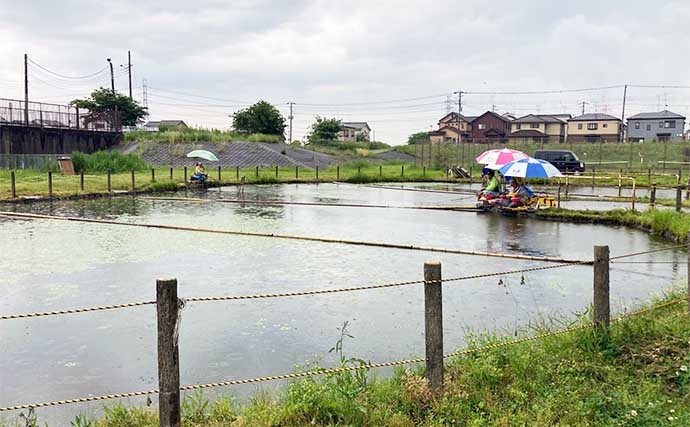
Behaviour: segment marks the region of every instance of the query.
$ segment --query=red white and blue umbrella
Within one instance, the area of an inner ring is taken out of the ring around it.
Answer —
[[[496,149],[485,151],[475,159],[479,164],[500,166],[522,159],[530,157],[521,151],[505,148],[503,149]]]
[[[546,160],[537,159],[528,157],[528,158],[515,161],[507,164],[500,168],[499,171],[503,176],[510,177],[535,178],[546,178],[562,176],[558,169]]]

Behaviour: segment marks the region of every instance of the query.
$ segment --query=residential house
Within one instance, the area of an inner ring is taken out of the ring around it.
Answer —
[[[686,117],[667,110],[657,112],[652,112],[640,113],[630,117],[627,119],[628,127],[627,137],[628,141],[644,142],[647,141],[678,141],[683,140],[684,136],[685,122]]]
[[[429,138],[429,142],[432,144],[436,144],[446,142],[458,143],[463,140],[463,132],[459,130],[455,127],[447,125],[442,127],[435,131],[428,132]]]
[[[525,142],[537,142],[541,143],[552,142],[564,142],[566,137],[567,119],[561,118],[565,116],[572,117],[569,115],[538,115],[530,114],[516,119],[511,122],[511,132],[509,136],[509,140],[514,143]]]
[[[491,111],[488,111],[483,114],[474,118],[471,122],[471,138],[472,142],[486,142],[490,143],[495,142],[504,142],[510,133],[511,127],[511,121],[507,118]]]
[[[347,141],[354,142],[352,141],[362,140],[369,141],[370,139],[371,128],[369,126],[366,122],[343,122],[341,125],[341,129],[336,136],[339,141]]]
[[[458,143],[464,140],[468,140],[471,136],[471,122],[475,117],[464,116],[455,112],[451,112],[442,117],[438,122],[438,130],[432,131],[429,132],[429,142],[433,144],[444,142]]]
[[[162,120],[158,121],[150,121],[146,123],[145,128],[148,131],[158,131],[161,127],[174,129],[178,128],[187,128],[188,126],[181,120]]]
[[[569,119],[567,129],[567,140],[570,142],[615,142],[620,140],[622,129],[622,122],[619,118],[603,113],[589,113],[578,116]]]

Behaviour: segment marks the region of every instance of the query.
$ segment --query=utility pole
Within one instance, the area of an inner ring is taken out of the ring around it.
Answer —
[[[293,108],[294,102],[288,102],[288,104],[290,108],[290,112],[288,117],[289,119],[289,134],[288,143],[292,143],[293,125],[293,117],[294,119],[293,112]]]
[[[626,96],[627,98],[627,83],[625,86],[624,84],[623,102],[621,120],[620,141],[624,141],[625,118]]]
[[[458,95],[458,113],[461,113],[462,111],[462,97],[463,91],[457,91],[455,92],[452,93]]]
[[[128,68],[129,88],[129,95],[130,99],[133,99],[132,94],[132,74],[131,55],[131,51],[128,50]]]
[[[29,124],[28,101],[29,103],[28,86],[28,55],[24,53],[24,77],[25,93],[24,116],[25,125],[28,126]]]
[[[586,114],[585,113],[585,105],[588,104],[587,102],[583,101],[582,104],[582,115]]]
[[[144,107],[147,111],[147,117],[148,115],[148,92],[147,79],[143,79],[142,84],[143,105]]]
[[[107,62],[109,63],[111,79],[111,89],[113,94],[115,94],[114,77],[113,65],[112,64],[111,58],[107,58]]]

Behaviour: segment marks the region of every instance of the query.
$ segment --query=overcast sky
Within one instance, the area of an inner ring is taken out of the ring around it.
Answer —
[[[93,86],[110,86],[107,71],[85,79],[64,78],[87,76],[103,70],[108,57],[113,58],[117,89],[127,92],[126,63],[128,50],[132,51],[134,96],[141,101],[143,79],[147,80],[151,119],[181,119],[198,126],[228,128],[232,112],[260,99],[272,102],[287,115],[287,101],[295,102],[294,139],[303,138],[315,114],[351,121],[367,121],[384,143],[403,144],[410,133],[430,129],[449,108],[457,109],[457,96],[449,97],[453,91],[492,92],[576,89],[624,84],[690,86],[690,1],[519,1],[310,1],[304,0],[88,1],[72,0],[23,2],[0,0],[0,98],[23,98],[23,53],[27,53],[32,61],[29,72],[31,100],[62,103],[87,94]],[[531,95],[465,94],[462,113],[472,115],[494,108],[501,113],[580,113],[584,100],[586,112],[599,111],[621,116],[622,87],[588,92]],[[658,88],[629,88],[626,115],[667,108],[687,116],[690,108],[690,89]]]

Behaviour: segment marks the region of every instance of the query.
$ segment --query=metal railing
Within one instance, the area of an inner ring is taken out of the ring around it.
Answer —
[[[0,98],[0,126],[17,126],[65,129],[75,129],[106,132],[121,132],[121,116],[119,112],[114,110],[109,110],[101,112],[93,112],[70,105],[65,105],[34,102],[26,102],[22,100]]]

